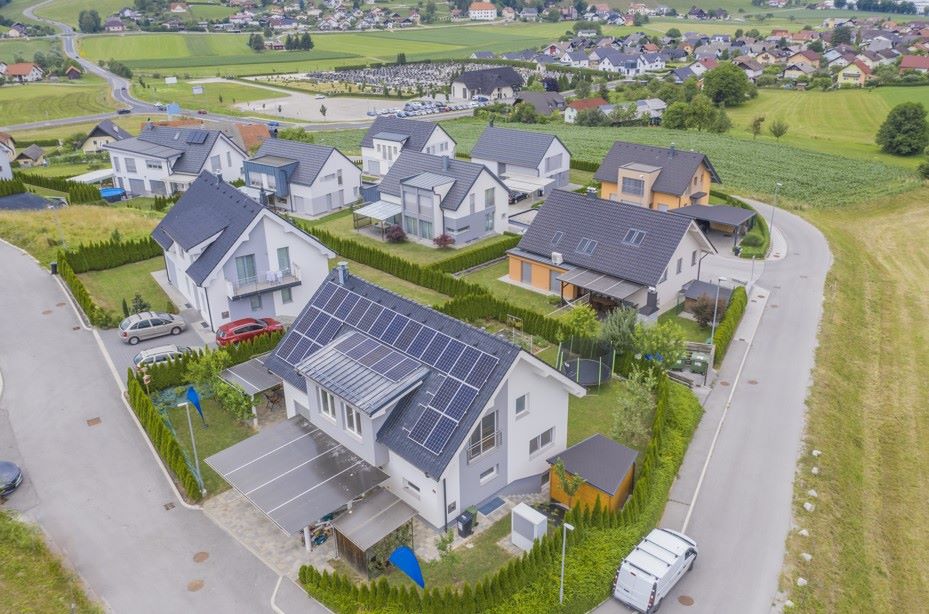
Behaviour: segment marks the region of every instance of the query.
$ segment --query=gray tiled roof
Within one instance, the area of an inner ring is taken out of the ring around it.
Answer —
[[[475,423],[520,352],[519,348],[505,340],[395,294],[350,274],[343,285],[338,282],[338,271],[332,271],[266,362],[266,366],[290,384],[302,390],[306,390],[306,382],[294,367],[321,349],[319,345],[306,346],[306,351],[293,356],[304,333],[315,339],[318,331],[308,331],[315,317],[303,317],[314,309],[334,316],[329,308],[330,302],[339,292],[349,291],[393,313],[410,319],[496,358],[496,364],[457,426],[440,454],[435,454],[410,439],[408,434],[423,413],[445,377],[443,372],[434,367],[428,367],[422,384],[411,392],[397,404],[377,434],[377,440],[391,450],[430,476],[440,476],[455,455],[460,445],[470,433]],[[338,330],[333,332],[333,338],[358,329],[359,324],[338,318]],[[332,312],[342,304],[339,300],[333,301]],[[388,347],[404,354],[397,346],[387,343]]]
[[[296,169],[289,179],[291,183],[309,186],[313,183],[327,161],[333,154],[342,155],[339,151],[332,147],[281,139],[271,138],[264,141],[254,157],[271,156],[292,160],[298,163]]]
[[[751,220],[756,214],[754,210],[744,208],[725,205],[691,205],[672,210],[673,213],[686,216],[694,219],[734,226],[739,226]]]
[[[558,458],[562,459],[566,472],[583,477],[587,483],[612,496],[617,491],[638,457],[638,452],[608,438],[601,434],[595,434],[547,460],[552,465]]]
[[[601,181],[616,182],[619,166],[631,163],[641,163],[662,168],[652,187],[653,191],[677,195],[683,195],[688,188],[693,177],[701,163],[706,164],[714,183],[721,183],[721,180],[707,157],[701,153],[616,141],[603,160],[594,177]]]
[[[170,149],[180,153],[172,168],[174,173],[199,174],[207,160],[216,141],[222,133],[217,130],[205,130],[197,128],[183,128],[147,125],[138,137],[131,137],[118,142],[109,144],[106,148],[126,151],[143,154],[149,153],[161,157],[172,156]],[[205,138],[202,143],[188,143],[191,133],[205,133]],[[233,147],[239,148],[231,140]]]
[[[525,91],[519,93],[516,98],[516,102],[521,102],[532,105],[539,114],[548,115],[553,111],[557,109],[563,109],[565,105],[565,99],[559,92],[537,92]]]
[[[422,151],[430,137],[436,129],[441,129],[434,123],[430,121],[420,121],[394,117],[378,116],[364,136],[361,143],[361,147],[374,147],[373,138],[380,133],[390,133],[390,140],[397,140],[397,136],[404,135],[408,137],[401,148],[405,150]]]
[[[538,167],[552,143],[560,140],[554,135],[542,132],[534,132],[489,126],[482,133],[470,154],[472,159],[495,161],[531,168]]]
[[[462,83],[474,93],[488,95],[492,93],[494,89],[501,87],[520,88],[523,84],[523,79],[512,67],[507,66],[464,72],[453,81]]]
[[[34,161],[39,159],[45,154],[44,150],[36,144],[31,144],[18,155],[16,158],[25,157]]]
[[[556,189],[548,197],[516,248],[548,260],[553,252],[562,253],[565,265],[580,267],[644,285],[653,286],[657,284],[682,239],[694,222],[687,217]],[[633,246],[622,242],[630,228],[646,233],[639,246]],[[583,254],[576,251],[583,239],[595,240],[597,244],[592,254]],[[559,241],[552,243],[557,232],[563,233]]]
[[[425,173],[432,173],[452,178],[454,183],[441,203],[442,209],[457,210],[480,174],[486,171],[495,178],[503,189],[508,190],[499,179],[482,165],[446,157],[408,151],[402,151],[379,185],[379,192],[400,198],[401,192],[401,183],[415,176]]]
[[[115,124],[110,119],[104,119],[92,129],[88,135],[88,138],[94,136],[102,135],[103,136],[108,136],[117,140],[125,139],[132,137],[129,133]]]

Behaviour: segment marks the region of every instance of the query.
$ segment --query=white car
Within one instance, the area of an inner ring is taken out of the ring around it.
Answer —
[[[613,594],[616,599],[642,614],[650,614],[658,610],[663,599],[686,572],[692,568],[698,552],[696,543],[690,538],[678,532],[667,529],[656,528],[649,533],[621,563],[615,578]]]
[[[316,94],[314,97],[315,99],[320,100],[325,99],[326,97],[325,95],[321,94]]]
[[[133,361],[134,367],[138,370],[144,367],[150,366],[178,359],[182,357],[187,353],[191,352],[191,348],[172,344],[143,350],[134,356]]]

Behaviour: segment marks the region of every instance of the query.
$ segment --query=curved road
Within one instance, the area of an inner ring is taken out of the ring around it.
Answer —
[[[802,439],[806,401],[822,311],[824,280],[833,260],[825,238],[817,229],[799,217],[778,209],[773,223],[787,241],[785,258],[767,262],[756,269],[757,289],[752,292],[750,308],[760,312],[760,322],[752,340],[749,312],[731,345],[714,388],[705,402],[705,413],[676,480],[661,525],[679,531],[690,513],[686,532],[697,541],[701,549],[696,566],[672,591],[661,608],[664,613],[719,613],[760,614],[770,612],[777,600],[778,581],[785,555],[785,539],[791,527],[794,473]],[[750,263],[717,256],[704,270],[749,280]],[[597,612],[628,612],[612,598],[598,608]],[[772,207],[752,201],[761,214],[770,219]],[[713,439],[728,404],[728,409],[715,443]],[[690,596],[693,605],[685,606],[677,598]]]

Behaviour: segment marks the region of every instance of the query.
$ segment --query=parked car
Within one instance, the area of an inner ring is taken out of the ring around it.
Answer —
[[[240,342],[265,334],[281,331],[284,329],[283,325],[278,321],[272,318],[264,318],[260,319],[250,318],[244,318],[226,324],[219,327],[216,334],[216,342],[221,347]]]
[[[13,493],[20,485],[23,479],[23,474],[21,468],[12,462],[6,461],[0,461],[0,497],[5,497]]]
[[[120,339],[125,343],[135,345],[140,341],[170,334],[175,335],[180,334],[186,327],[186,323],[180,316],[166,313],[142,312],[125,318],[119,325]]]
[[[524,192],[516,191],[510,192],[509,204],[514,204],[523,200],[527,198],[528,194]]]
[[[206,115],[208,112],[204,109],[199,109],[197,112],[197,114],[202,115]]]
[[[650,614],[658,610],[663,599],[686,572],[692,568],[698,552],[696,543],[690,538],[678,532],[667,529],[656,528],[649,533],[622,562],[617,572],[614,584],[613,594],[616,599],[642,614]]]
[[[171,344],[143,350],[133,358],[133,364],[136,369],[161,363],[175,360],[192,351],[189,347]]]
[[[117,114],[122,115],[129,114],[131,113],[131,109],[123,108],[117,110]]]

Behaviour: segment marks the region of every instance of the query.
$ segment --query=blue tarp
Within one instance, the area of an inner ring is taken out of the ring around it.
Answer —
[[[418,560],[412,550],[406,546],[400,546],[389,556],[389,561],[400,570],[411,578],[417,584],[424,589],[424,580]]]

